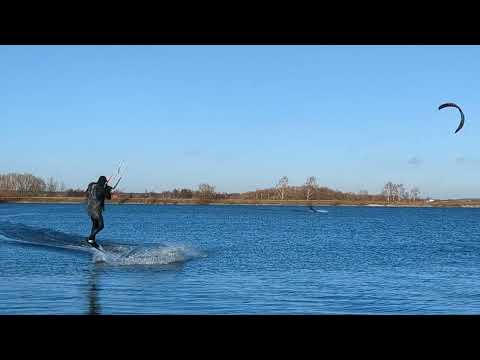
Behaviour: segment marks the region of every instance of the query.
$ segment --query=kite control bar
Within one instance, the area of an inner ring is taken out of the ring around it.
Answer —
[[[115,184],[112,188],[113,191],[116,188],[120,182],[122,178],[121,173],[122,173],[121,169],[122,170],[123,161],[121,162],[120,162],[117,168],[117,171],[115,175],[109,177],[107,181],[107,185],[110,181],[115,181],[116,178],[118,177],[118,178]]]

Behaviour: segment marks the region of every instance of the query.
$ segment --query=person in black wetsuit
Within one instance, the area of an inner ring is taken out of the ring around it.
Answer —
[[[86,241],[93,246],[98,247],[95,237],[104,227],[104,223],[102,213],[104,209],[104,205],[105,199],[111,199],[111,194],[112,188],[107,184],[108,182],[105,176],[100,176],[97,182],[93,182],[88,185],[87,191],[87,211],[91,219],[92,223],[92,227],[90,235]]]

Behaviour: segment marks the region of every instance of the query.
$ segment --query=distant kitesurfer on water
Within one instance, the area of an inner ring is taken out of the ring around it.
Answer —
[[[97,248],[98,248],[95,238],[98,233],[104,228],[104,223],[102,213],[104,209],[104,205],[105,199],[111,199],[111,192],[113,188],[108,185],[108,179],[104,176],[100,176],[97,182],[93,182],[88,185],[87,191],[87,210],[92,222],[92,227],[90,235],[87,240],[89,244]]]

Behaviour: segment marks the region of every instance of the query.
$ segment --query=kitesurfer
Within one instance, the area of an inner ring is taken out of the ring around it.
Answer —
[[[97,182],[93,182],[88,185],[87,191],[87,211],[91,219],[92,223],[92,227],[90,235],[87,240],[89,244],[97,248],[98,248],[95,237],[104,227],[104,223],[102,213],[104,210],[104,205],[105,199],[111,199],[111,192],[113,188],[108,185],[107,177],[103,176],[100,176]]]

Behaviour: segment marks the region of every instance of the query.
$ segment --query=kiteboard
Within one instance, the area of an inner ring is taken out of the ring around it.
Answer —
[[[316,209],[310,206],[309,208],[311,212],[320,213],[329,213],[327,212],[329,211],[325,210]]]
[[[90,239],[86,238],[85,241],[89,246],[98,250],[102,252],[106,252],[104,250],[97,242],[91,243],[88,241]]]

